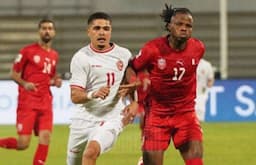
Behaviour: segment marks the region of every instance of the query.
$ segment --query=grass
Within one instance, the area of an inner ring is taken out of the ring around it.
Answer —
[[[251,122],[249,123],[203,123],[202,125],[204,132],[204,148],[205,150],[204,155],[205,165],[255,165],[256,163],[255,151],[256,145],[256,132],[255,134],[256,123]],[[141,154],[140,149],[140,132],[137,123],[132,125],[128,126],[120,136],[117,142],[112,150],[102,155],[98,160],[97,165],[136,165]],[[66,146],[69,129],[67,125],[56,125],[53,133],[52,138],[47,165],[65,165],[66,153]],[[0,149],[0,164],[17,165],[30,165],[32,161],[35,148],[37,144],[37,138],[33,138],[31,145],[27,151],[20,151]],[[180,157],[179,153],[175,150],[171,144],[168,150],[165,154],[165,165],[180,165],[184,164]],[[12,136],[16,136],[14,126],[10,126],[0,125],[0,137]]]

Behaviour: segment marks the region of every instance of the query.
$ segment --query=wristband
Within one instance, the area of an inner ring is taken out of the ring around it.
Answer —
[[[87,93],[87,99],[91,100],[92,98],[93,100],[93,91],[91,91]]]

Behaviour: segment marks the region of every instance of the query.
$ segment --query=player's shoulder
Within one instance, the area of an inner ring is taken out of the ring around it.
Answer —
[[[131,51],[127,48],[119,45],[115,43],[114,44],[114,49],[117,51],[123,52],[129,54],[131,54]]]
[[[167,39],[167,37],[165,36],[161,36],[150,40],[145,43],[146,46],[152,46],[165,43]]]
[[[87,45],[79,49],[74,53],[73,57],[79,58],[77,57],[83,56],[83,57],[88,55],[89,53],[88,54],[89,50],[89,45]]]
[[[211,67],[211,63],[208,61],[202,58],[199,63],[200,64],[201,62],[201,65],[207,66]]]
[[[167,37],[165,36],[160,36],[162,37],[158,37],[150,40],[146,42],[142,48],[143,51],[145,51],[149,50],[151,52],[159,52],[160,49],[164,49],[166,46],[168,42],[165,41],[167,41]],[[154,54],[158,54],[156,53],[151,53]]]
[[[27,51],[34,50],[38,48],[38,44],[37,43],[33,43],[31,44],[26,45],[20,50],[23,51]]]
[[[83,47],[81,48],[74,53],[72,57],[71,61],[82,61],[85,57],[86,59],[85,47]]]
[[[188,41],[189,43],[195,47],[205,49],[205,47],[204,43],[200,40],[196,38],[190,38]]]
[[[127,48],[114,43],[113,48],[113,50],[112,50],[115,55],[123,59],[127,59],[127,60],[131,58],[132,58],[132,54],[130,50]]]

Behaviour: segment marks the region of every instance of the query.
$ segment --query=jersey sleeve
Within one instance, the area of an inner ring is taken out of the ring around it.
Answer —
[[[154,48],[150,49],[149,45],[145,45],[135,57],[132,61],[132,65],[134,69],[138,71],[141,70],[145,69],[150,62],[152,55],[151,56],[153,49]]]
[[[57,67],[59,60],[59,56],[58,52],[55,51],[55,57],[56,55],[55,59],[55,63],[53,68],[52,73],[50,76],[52,77],[50,78],[54,78],[57,73]]]
[[[72,58],[70,66],[71,77],[70,82],[71,87],[72,86],[77,86],[85,89],[86,87],[87,77],[89,68],[89,64],[84,61],[85,60],[78,58],[81,57],[77,54]]]
[[[21,49],[19,53],[16,57],[13,64],[13,70],[17,72],[21,72],[24,68],[28,60],[28,58],[27,58],[25,49]]]

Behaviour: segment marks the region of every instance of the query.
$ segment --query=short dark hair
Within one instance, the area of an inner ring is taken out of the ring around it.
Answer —
[[[48,18],[44,18],[40,20],[38,24],[38,28],[40,29],[41,25],[44,23],[52,23],[54,27],[54,30],[56,28],[55,25],[55,23],[52,19]]]
[[[166,3],[165,5],[165,9],[163,10],[161,15],[160,15],[162,19],[163,19],[166,24],[165,27],[168,32],[167,26],[168,28],[168,23],[170,23],[172,16],[174,16],[178,13],[182,13],[191,15],[192,16],[193,16],[191,11],[187,8],[173,8],[171,4],[169,7]]]
[[[112,19],[111,16],[106,13],[102,12],[97,12],[92,14],[91,14],[88,19],[87,23],[88,25],[94,21],[96,19],[104,19],[110,21],[110,23],[112,23]]]

